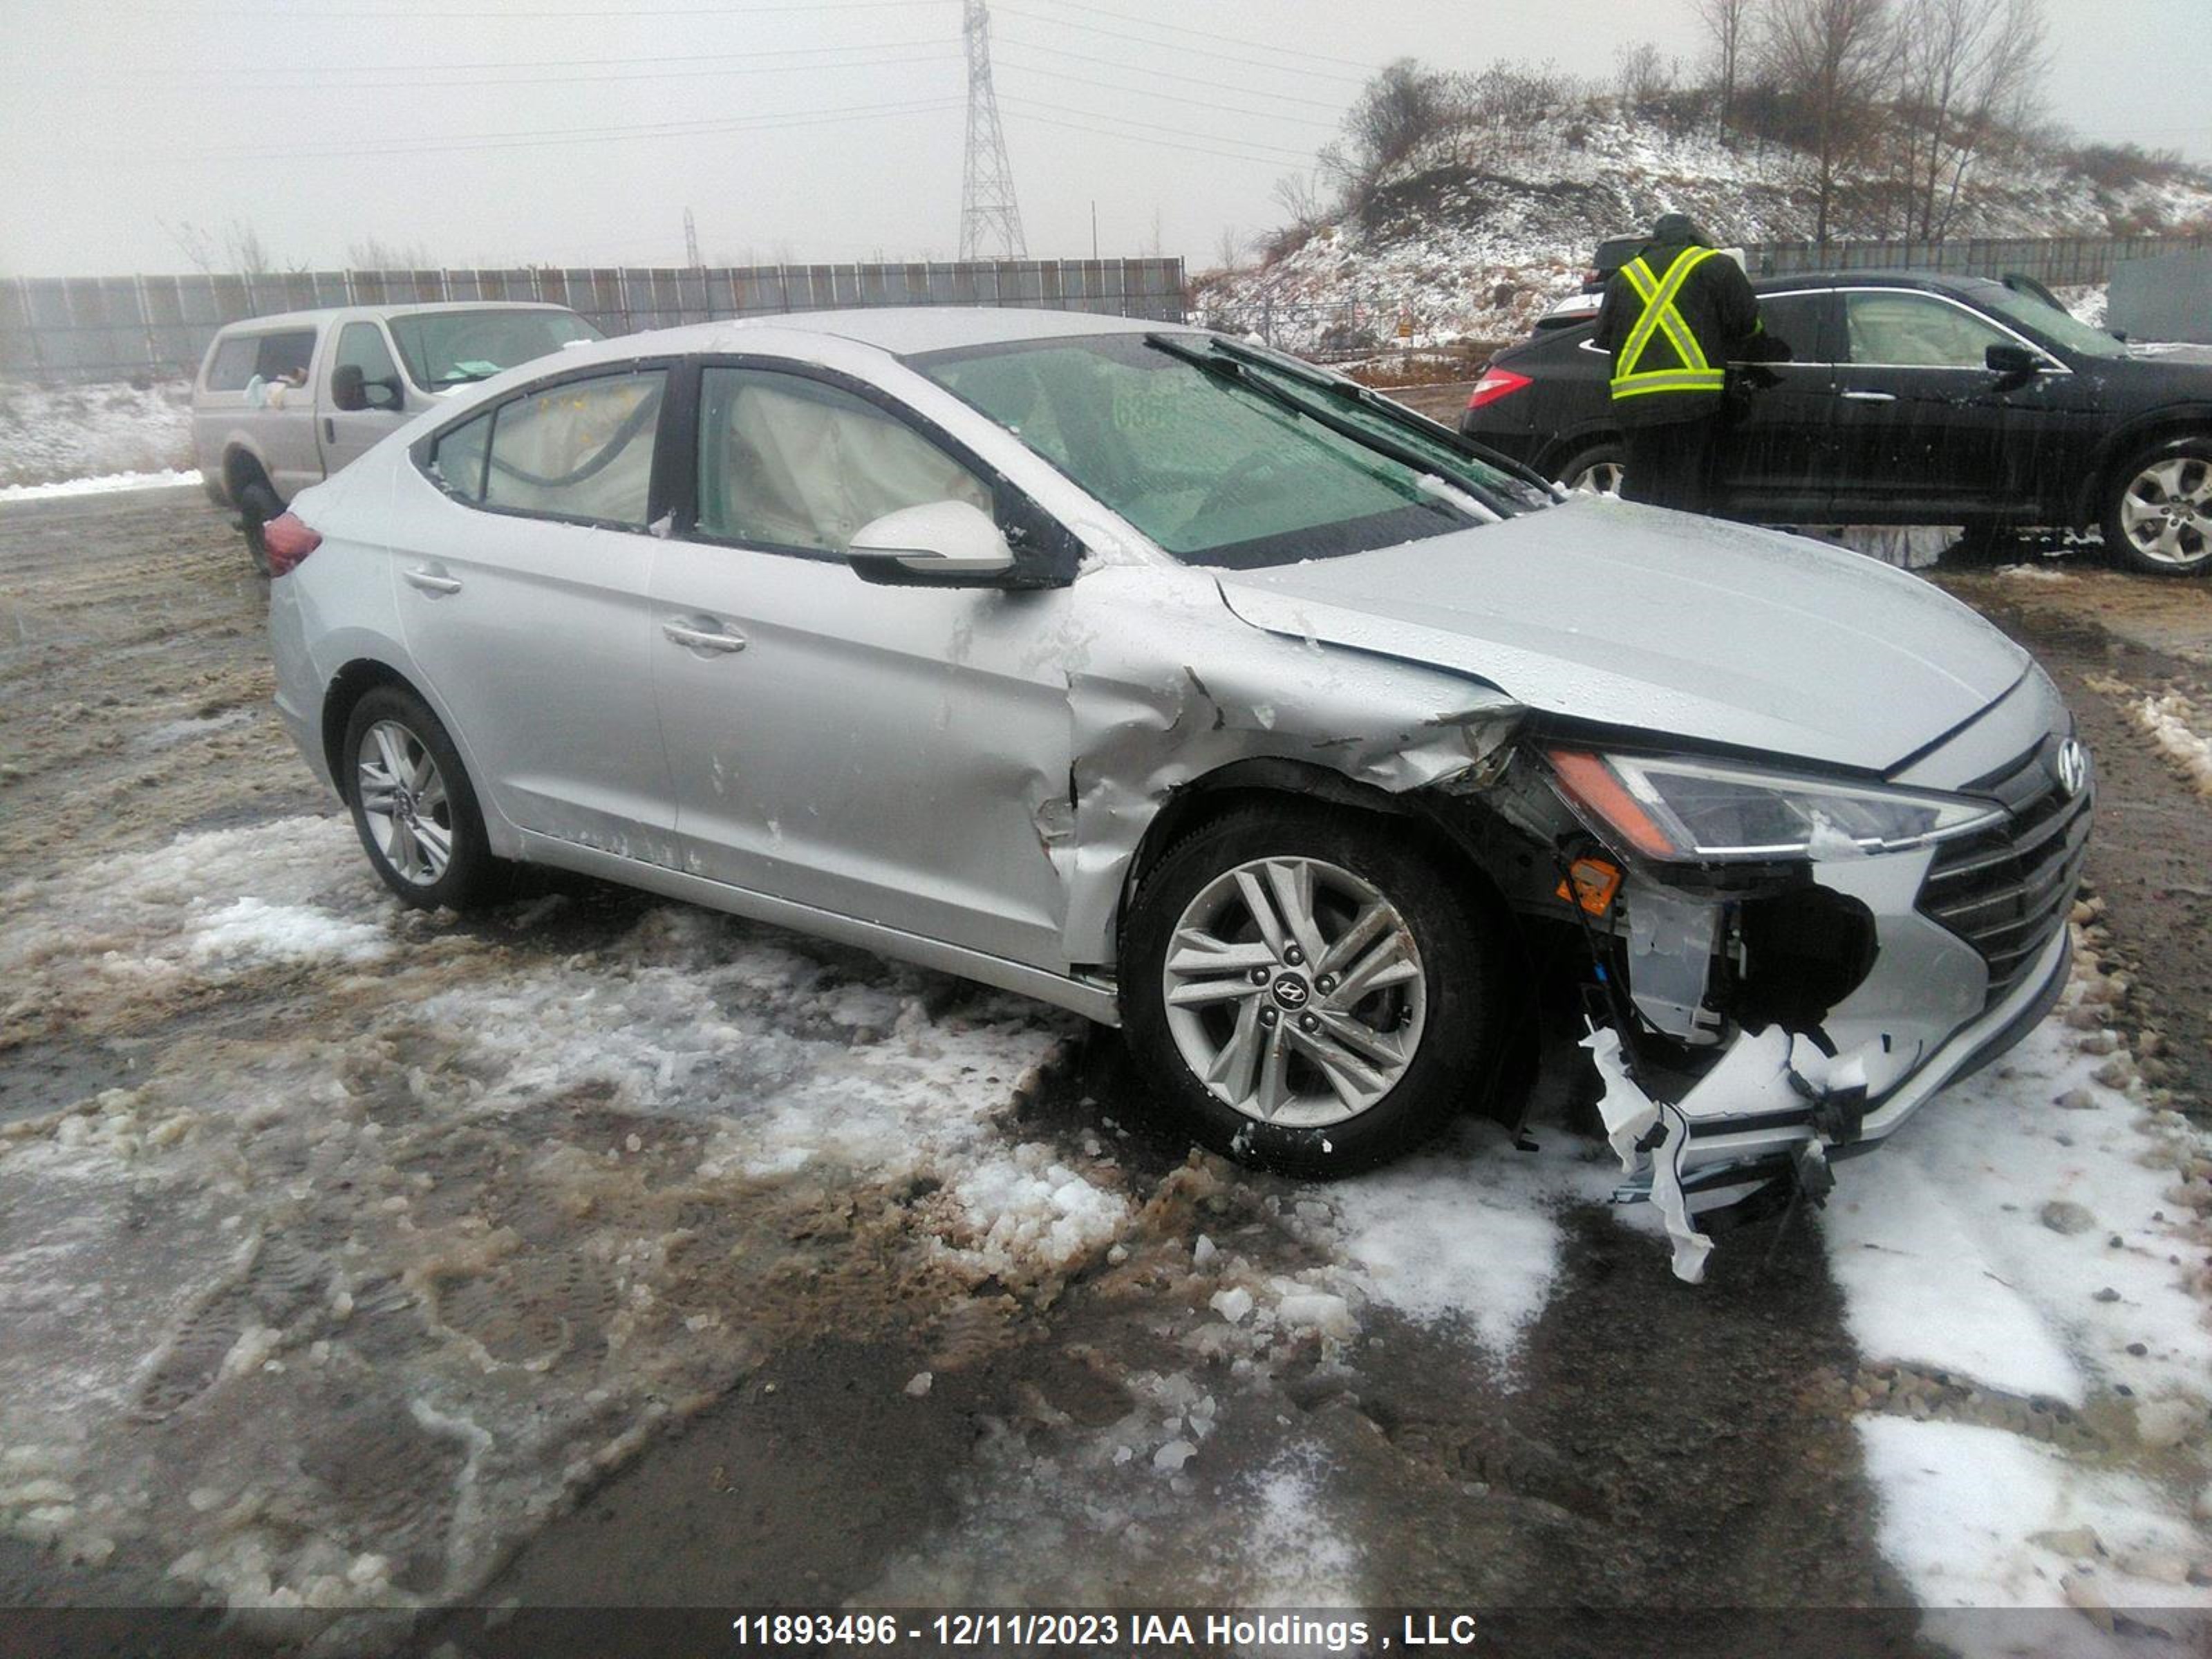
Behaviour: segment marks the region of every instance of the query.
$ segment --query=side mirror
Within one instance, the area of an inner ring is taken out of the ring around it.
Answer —
[[[1989,369],[2008,377],[2031,378],[2041,371],[2043,360],[2027,348],[2014,343],[2001,342],[1990,344],[1985,349],[1985,364]]]
[[[991,518],[969,502],[946,501],[896,510],[866,524],[854,536],[848,552],[848,563],[864,580],[885,585],[992,587],[1002,585],[1016,567],[1012,549]]]
[[[342,364],[332,374],[331,391],[333,406],[338,410],[350,412],[366,410],[368,406],[364,371],[358,364]]]

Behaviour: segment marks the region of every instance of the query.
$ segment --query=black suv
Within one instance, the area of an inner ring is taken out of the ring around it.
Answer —
[[[1771,523],[1964,524],[1972,533],[2026,526],[2100,527],[2106,547],[2132,568],[2162,574],[2199,574],[2212,566],[2212,362],[2140,355],[2029,291],[1990,280],[1887,273],[1840,273],[1758,282],[1769,362],[1731,368],[1728,432],[1717,448],[1717,502],[1728,515]],[[1460,425],[1462,433],[1577,488],[1617,489],[1623,456],[1607,392],[1612,359],[1592,343],[1594,324],[1550,331],[1498,355],[1481,373]]]

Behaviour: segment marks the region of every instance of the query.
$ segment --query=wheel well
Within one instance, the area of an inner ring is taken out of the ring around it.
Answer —
[[[353,710],[363,696],[380,685],[392,684],[412,690],[404,676],[386,664],[365,659],[347,663],[333,678],[324,697],[321,719],[321,738],[331,775],[344,789],[340,770],[340,751]]]
[[[1444,869],[1455,874],[1480,904],[1507,912],[1502,886],[1476,858],[1466,840],[1449,832],[1434,817],[1419,794],[1393,794],[1355,781],[1319,765],[1288,759],[1257,758],[1235,763],[1178,788],[1157,813],[1141,841],[1121,895],[1121,921],[1142,882],[1168,848],[1192,830],[1228,811],[1271,799],[1304,805],[1318,800],[1395,821],[1435,848]]]
[[[1563,480],[1568,473],[1571,463],[1596,449],[1619,447],[1622,440],[1618,433],[1598,432],[1584,434],[1574,438],[1558,441],[1540,459],[1538,468],[1548,479]]]
[[[2092,470],[2075,508],[2077,525],[2100,525],[2108,497],[2127,467],[2152,448],[2189,439],[2212,441],[2212,411],[2193,410],[2176,413],[2117,436],[2096,467]]]
[[[226,455],[223,465],[223,476],[226,487],[234,504],[240,493],[249,484],[258,479],[265,481],[266,475],[264,468],[251,453],[242,448],[234,447]]]

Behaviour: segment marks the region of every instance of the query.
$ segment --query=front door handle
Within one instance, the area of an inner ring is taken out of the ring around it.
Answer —
[[[435,595],[449,595],[461,591],[462,583],[457,579],[441,575],[423,568],[417,568],[403,572],[404,580],[420,590]]]
[[[334,443],[337,437],[337,432],[334,417],[325,416],[324,423],[326,441]]]
[[[1879,404],[1890,404],[1897,401],[1896,394],[1881,391],[1845,391],[1840,394],[1844,400]]]
[[[696,629],[672,622],[664,624],[664,634],[671,641],[683,647],[725,653],[732,653],[744,649],[747,642],[742,634]]]

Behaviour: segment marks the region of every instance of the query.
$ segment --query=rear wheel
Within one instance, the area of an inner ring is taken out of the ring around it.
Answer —
[[[1625,476],[1625,450],[1620,445],[1607,443],[1585,449],[1571,458],[1562,470],[1561,483],[1571,491],[1619,497]]]
[[[472,787],[447,732],[421,699],[404,687],[385,684],[366,693],[350,713],[340,758],[344,793],[358,836],[379,878],[405,903],[415,908],[466,908],[496,896],[501,868],[490,849]]]
[[[1204,1146],[1249,1163],[1308,1176],[1344,1174],[1384,1162],[1434,1136],[1478,1092],[1495,1039],[1496,944],[1475,905],[1426,845],[1384,819],[1286,801],[1236,808],[1191,831],[1169,849],[1139,889],[1124,938],[1122,998],[1126,1033],[1139,1064]]]
[[[2197,575],[2212,568],[2212,440],[2191,438],[2160,444],[2141,453],[2120,470],[2102,519],[2103,540],[2111,556],[2128,568],[2144,574],[2172,576]]]
[[[240,489],[236,496],[240,515],[240,524],[249,554],[257,572],[265,576],[270,574],[270,562],[264,533],[265,524],[284,513],[283,504],[266,480],[257,476]]]

